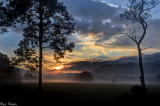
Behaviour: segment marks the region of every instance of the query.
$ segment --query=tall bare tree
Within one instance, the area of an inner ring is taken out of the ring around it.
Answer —
[[[153,23],[151,22],[153,14],[155,14],[156,12],[152,13],[154,12],[152,10],[159,4],[158,0],[128,0],[129,2],[129,4],[127,8],[124,13],[120,15],[121,19],[127,22],[127,24],[124,24],[124,29],[122,33],[120,33],[126,35],[137,45],[139,61],[139,66],[141,77],[140,75],[141,86],[145,88],[146,88],[145,83],[144,74],[143,63],[142,54],[142,50],[144,50],[147,48],[142,49],[141,45],[146,35],[148,27]]]
[[[35,69],[39,70],[39,91],[42,91],[42,75],[43,55],[43,51],[44,49],[48,49],[53,50],[53,54],[55,59],[57,60],[64,57],[66,51],[72,52],[72,51],[74,47],[74,43],[70,41],[68,37],[71,36],[74,31],[74,24],[73,19],[69,13],[68,12],[66,8],[62,3],[57,0],[9,0],[8,9],[11,11],[10,14],[13,14],[14,20],[17,23],[26,24],[24,25],[28,26],[23,29],[23,35],[24,39],[20,41],[18,49],[14,51],[16,55],[19,58],[15,59],[20,65],[24,65],[31,68],[31,69]],[[29,66],[32,65],[31,67]]]

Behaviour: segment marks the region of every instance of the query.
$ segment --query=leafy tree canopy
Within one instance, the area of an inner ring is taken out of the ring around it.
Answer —
[[[25,65],[28,69],[29,67],[33,70],[37,70],[37,69],[39,65],[38,60],[39,62],[38,50],[41,42],[42,44],[42,51],[48,49],[53,50],[53,54],[56,61],[57,60],[64,57],[66,51],[71,52],[73,52],[72,51],[74,47],[74,43],[69,41],[69,37],[74,31],[74,24],[73,19],[67,10],[63,3],[59,2],[56,0],[7,0],[11,3],[8,4],[8,9],[10,10],[10,14],[13,14],[15,22],[18,23],[24,24],[28,27],[23,28],[23,35],[24,39],[20,41],[18,49],[14,51],[14,52],[18,58],[14,58],[15,62],[15,63],[19,63],[19,65]]]

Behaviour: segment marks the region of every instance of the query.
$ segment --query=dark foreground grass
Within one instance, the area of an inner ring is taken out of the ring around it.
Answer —
[[[108,104],[116,104],[120,105],[121,104],[125,104],[130,105],[139,103],[139,102],[148,104],[149,103],[154,103],[159,102],[160,98],[160,85],[147,85],[147,87],[149,91],[149,96],[145,97],[135,97],[131,94],[130,89],[133,85],[125,84],[106,84],[86,83],[44,83],[43,86],[43,93],[39,94],[37,90],[38,88],[36,83],[29,83],[17,84],[14,83],[10,84],[1,84],[0,89],[0,102],[8,103],[7,102],[15,103],[19,106],[40,106],[38,105],[47,106],[52,106],[56,104],[60,104],[67,105],[65,104],[76,105],[82,105],[89,104],[91,105],[98,104],[98,106],[105,106]]]

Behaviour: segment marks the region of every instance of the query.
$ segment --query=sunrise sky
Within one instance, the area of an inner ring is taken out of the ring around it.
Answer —
[[[75,42],[75,48],[73,52],[74,53],[67,53],[63,59],[60,59],[61,62],[57,63],[56,64],[52,55],[52,51],[45,51],[44,55],[44,59],[48,61],[50,61],[50,63],[46,65],[44,65],[44,70],[49,73],[49,70],[63,70],[63,68],[70,67],[69,65],[65,65],[65,64],[70,62],[85,61],[96,61],[111,60],[120,58],[126,56],[133,56],[137,55],[137,51],[136,47],[132,41],[126,36],[118,34],[118,28],[121,28],[123,23],[120,18],[120,13],[123,13],[126,6],[128,2],[127,1],[129,0],[61,0],[68,9],[69,13],[73,16],[74,20],[75,20],[76,26],[75,25],[76,30],[72,37],[70,39]],[[160,51],[160,29],[159,31],[160,25],[160,11],[158,12],[153,17],[153,21],[152,19],[153,24],[149,27],[146,37],[143,42],[142,46],[145,47],[153,47],[143,52],[149,54],[156,53]],[[9,55],[10,57],[14,55],[13,51],[18,48],[17,44],[18,44],[20,39],[22,39],[21,25],[17,29],[13,28],[11,28],[9,32],[2,36],[1,34],[0,39],[0,51],[5,54]],[[55,71],[50,72],[53,73],[62,73],[59,71],[55,72]],[[71,72],[69,73],[79,72],[75,70]],[[160,9],[159,5],[155,10]]]

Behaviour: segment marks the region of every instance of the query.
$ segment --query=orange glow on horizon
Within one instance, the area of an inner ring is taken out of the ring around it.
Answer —
[[[53,71],[49,74],[55,74],[53,75],[62,74],[75,73],[79,73],[81,72],[76,70],[68,71],[56,70],[57,71]]]
[[[54,67],[54,69],[59,70],[63,68],[65,66],[56,66],[58,67]]]

